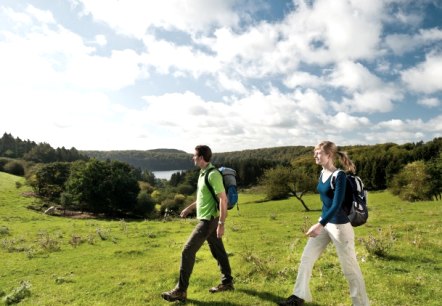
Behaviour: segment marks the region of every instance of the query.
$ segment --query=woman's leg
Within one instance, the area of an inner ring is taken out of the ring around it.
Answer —
[[[317,237],[313,238],[309,238],[305,247],[302,254],[295,285],[294,286],[293,294],[302,299],[306,301],[312,301],[312,296],[310,291],[309,284],[312,273],[313,267],[315,262],[323,252],[327,246],[330,241],[327,231],[324,228]]]
[[[332,224],[328,223],[326,227],[335,246],[341,265],[344,274],[349,284],[350,290],[350,294],[353,306],[369,306],[369,301],[367,295],[364,281],[356,256],[354,238],[354,231],[352,226],[350,223],[342,224]]]

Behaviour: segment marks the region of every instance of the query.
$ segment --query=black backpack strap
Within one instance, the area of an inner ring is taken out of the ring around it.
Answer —
[[[213,188],[209,181],[208,177],[210,172],[213,170],[215,170],[215,168],[211,168],[207,170],[205,174],[205,183],[207,187],[212,195],[215,201],[215,202],[219,204],[219,202],[218,197],[217,197]],[[218,205],[217,208],[218,210]]]

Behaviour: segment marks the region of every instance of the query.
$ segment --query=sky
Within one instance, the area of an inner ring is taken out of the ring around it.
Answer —
[[[341,146],[363,144],[425,142],[442,136],[442,0],[292,0],[171,0],[153,1],[131,0],[73,0],[57,1],[35,0],[1,0],[0,5],[0,133],[8,133],[23,140],[48,143],[53,147],[75,148],[79,150],[147,150],[161,148],[173,148],[192,153],[197,144],[208,144],[215,153],[282,146],[313,145],[322,140],[330,140]]]

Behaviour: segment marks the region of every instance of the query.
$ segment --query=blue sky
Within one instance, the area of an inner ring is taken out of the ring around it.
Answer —
[[[316,1],[206,0],[120,1],[114,0],[26,1],[3,0],[0,5],[0,97],[1,109],[0,132],[10,133],[15,137],[48,143],[55,147],[74,147],[80,150],[145,150],[159,148],[175,148],[191,153],[196,144],[208,144],[216,152],[221,152],[291,145],[313,145],[325,139],[344,145],[429,141],[442,135],[442,1],[383,0],[320,0]]]

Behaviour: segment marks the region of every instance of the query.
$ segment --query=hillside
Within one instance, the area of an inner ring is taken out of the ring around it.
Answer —
[[[154,171],[177,170],[185,170],[192,169],[194,166],[192,160],[192,154],[182,151],[174,149],[155,149],[153,150],[148,150],[144,151],[136,150],[123,150],[101,151],[81,151],[82,154],[100,160],[107,160],[107,159],[125,162],[137,168],[144,170]]]
[[[49,216],[25,208],[38,199],[23,196],[29,189],[22,178],[0,172],[0,303],[26,284],[28,288],[19,305],[167,305],[160,297],[160,293],[173,287],[176,281],[182,247],[195,224],[195,219],[149,220],[141,221],[90,219],[75,219]],[[230,257],[235,280],[235,291],[222,294],[210,294],[207,289],[219,282],[219,271],[207,245],[200,249],[188,292],[188,306],[215,305],[274,305],[289,294],[293,287],[302,251],[306,241],[304,229],[318,218],[319,211],[305,212],[294,199],[262,202],[263,194],[241,194],[241,211],[231,211],[226,224],[225,245]],[[372,306],[397,305],[440,305],[441,296],[441,230],[438,224],[441,217],[440,201],[406,203],[386,192],[370,193],[370,218],[366,225],[355,228],[357,257],[365,278],[369,298]],[[334,248],[330,246],[315,265],[311,286],[315,301],[309,305],[350,305],[347,286]],[[319,195],[306,195],[306,201],[317,210],[320,206]],[[385,252],[382,256],[373,255],[374,250]]]

